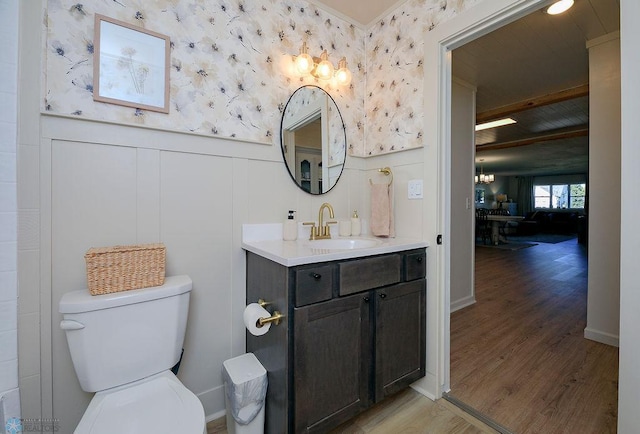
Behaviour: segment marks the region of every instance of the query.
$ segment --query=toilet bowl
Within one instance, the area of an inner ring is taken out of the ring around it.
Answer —
[[[75,434],[98,434],[171,433],[198,434],[207,433],[203,407],[197,396],[187,389],[170,370],[180,359],[186,326],[191,280],[188,276],[167,277],[163,286],[92,296],[87,290],[75,291],[64,294],[58,307],[63,316],[60,326],[65,331],[73,364],[82,389],[88,392],[96,392],[75,430]]]
[[[196,396],[191,392],[168,370],[143,380],[105,391],[97,392],[89,405],[74,433],[108,434],[119,433],[203,433],[204,415],[200,402]]]

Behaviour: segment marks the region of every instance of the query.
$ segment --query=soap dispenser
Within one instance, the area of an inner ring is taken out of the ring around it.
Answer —
[[[288,241],[294,241],[297,239],[298,231],[298,227],[297,222],[294,217],[295,210],[288,210],[288,216],[283,225],[283,240]]]
[[[353,217],[352,215],[351,222],[351,235],[354,236],[359,236],[361,233],[361,224],[360,219],[358,216],[357,210],[354,210]]]

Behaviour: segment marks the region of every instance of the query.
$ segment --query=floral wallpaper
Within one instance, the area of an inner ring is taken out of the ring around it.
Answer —
[[[329,135],[330,139],[329,146],[329,159],[328,166],[330,167],[344,164],[346,153],[345,138],[343,120],[335,104],[330,103],[328,106],[329,120]]]
[[[432,29],[440,23],[448,20],[458,13],[482,0],[409,0],[369,28],[366,37],[366,68],[367,74],[365,100],[366,119],[364,156],[378,155],[423,146],[424,125],[422,115],[424,103],[423,76],[424,51],[423,46],[424,34]]]
[[[302,0],[155,0],[87,0],[81,3],[70,0],[48,0],[46,18],[47,37],[45,58],[43,111],[51,113],[126,124],[140,124],[150,127],[280,145],[279,129],[282,112],[291,92],[305,84],[315,84],[326,90],[338,103],[348,129],[347,133],[353,149],[362,149],[364,131],[359,126],[364,116],[364,31]],[[171,41],[169,114],[160,113],[93,101],[94,14],[100,14],[169,36]],[[353,76],[352,86],[343,87],[309,78],[301,79],[292,74],[292,55],[298,53],[303,41],[307,41],[311,55],[318,55],[325,48],[334,64],[343,56],[347,57]]]
[[[125,124],[140,124],[152,127],[280,145],[279,129],[282,112],[291,93],[302,85],[313,84],[324,88],[336,101],[345,123],[349,155],[372,156],[423,146],[424,124],[422,117],[423,95],[423,34],[482,0],[408,0],[365,31],[303,0],[87,0],[83,3],[66,0],[47,0],[46,36],[43,111]],[[170,113],[165,114],[92,101],[94,16],[97,13],[167,35],[171,38]],[[334,64],[345,55],[354,78],[348,88],[309,78],[299,79],[293,73],[292,55],[297,53],[305,40],[316,57],[326,47]]]

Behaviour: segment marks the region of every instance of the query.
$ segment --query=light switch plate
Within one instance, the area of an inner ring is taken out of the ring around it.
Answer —
[[[420,180],[408,180],[408,199],[423,199],[423,180],[419,179]]]

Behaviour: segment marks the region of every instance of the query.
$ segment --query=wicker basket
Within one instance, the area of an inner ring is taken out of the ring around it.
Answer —
[[[164,283],[166,250],[164,244],[146,244],[142,245],[118,246],[89,249],[85,255],[88,287],[91,295],[99,295],[161,285]]]

